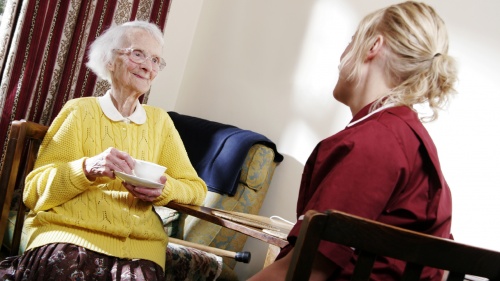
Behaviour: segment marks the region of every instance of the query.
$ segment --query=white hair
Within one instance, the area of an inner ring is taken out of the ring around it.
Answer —
[[[144,21],[131,21],[120,25],[113,26],[106,30],[102,35],[98,36],[90,46],[88,54],[88,61],[85,65],[89,68],[99,77],[111,83],[111,74],[106,65],[111,62],[113,58],[113,49],[122,48],[125,43],[126,35],[131,29],[143,29],[150,33],[162,47],[164,43],[163,34],[157,25]]]

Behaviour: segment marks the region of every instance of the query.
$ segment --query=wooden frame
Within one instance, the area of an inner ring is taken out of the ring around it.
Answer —
[[[351,280],[369,280],[372,267],[376,256],[386,256],[408,262],[402,280],[419,280],[424,265],[449,271],[447,280],[464,281],[466,274],[488,278],[492,281],[500,281],[500,252],[490,250],[459,243],[449,239],[445,239],[400,228],[333,210],[322,213],[310,210],[305,215],[295,247],[292,260],[286,280],[308,280],[316,253],[321,240],[325,240],[355,248],[359,253],[357,263]]]

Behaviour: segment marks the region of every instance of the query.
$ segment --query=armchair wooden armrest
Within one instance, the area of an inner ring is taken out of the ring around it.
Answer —
[[[269,244],[277,246],[281,248],[285,247],[288,243],[288,241],[277,237],[273,235],[266,233],[261,229],[243,224],[235,221],[223,218],[219,216],[215,215],[213,211],[224,211],[222,210],[216,209],[203,206],[198,206],[182,204],[174,202],[170,202],[165,206],[178,211],[210,222],[236,231],[242,233],[246,235],[260,240]]]

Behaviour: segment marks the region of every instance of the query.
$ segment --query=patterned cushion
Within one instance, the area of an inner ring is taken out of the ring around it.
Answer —
[[[270,179],[269,178],[272,174],[273,170],[268,168],[273,164],[274,156],[274,151],[271,149],[264,149],[265,146],[259,145],[254,145],[249,151],[242,167],[240,178],[240,183],[246,184],[248,187],[257,191],[264,185],[269,183]]]
[[[201,281],[210,280],[216,280],[221,273],[223,263],[222,258],[216,255],[188,247],[186,247],[173,243],[169,243],[168,246],[166,259],[165,280],[168,281],[190,281],[197,280]]]

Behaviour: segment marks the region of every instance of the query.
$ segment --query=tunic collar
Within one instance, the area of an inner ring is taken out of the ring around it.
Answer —
[[[350,127],[368,118],[374,114],[381,111],[394,106],[395,105],[390,103],[382,106],[373,111],[369,112],[370,106],[371,108],[372,103],[370,103],[363,108],[354,116],[352,120],[346,127]]]
[[[147,116],[145,111],[143,107],[137,99],[136,104],[135,110],[129,117],[125,117],[117,110],[112,101],[110,90],[108,90],[104,96],[98,97],[99,105],[100,103],[101,108],[106,116],[113,121],[122,121],[126,123],[130,123],[131,121],[139,125],[144,124]]]

